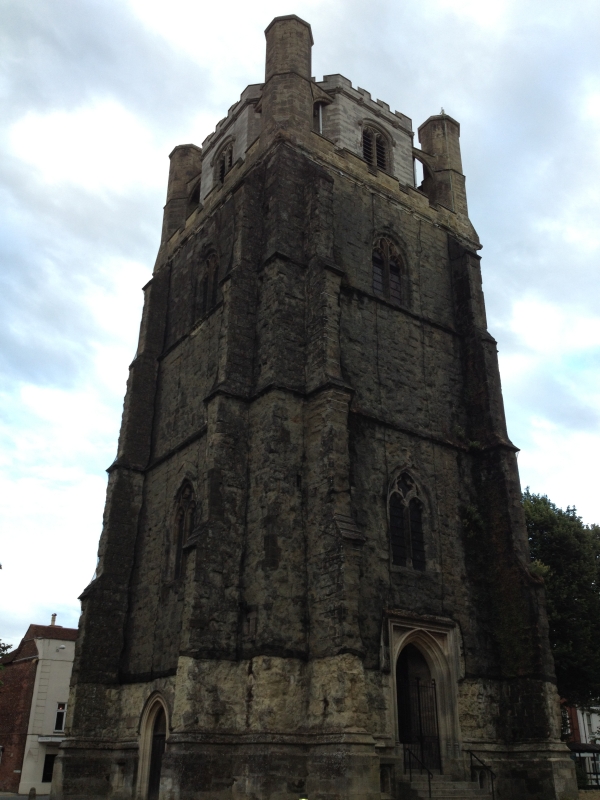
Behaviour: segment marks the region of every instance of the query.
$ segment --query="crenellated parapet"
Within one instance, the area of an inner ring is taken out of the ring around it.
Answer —
[[[465,184],[461,161],[458,123],[446,114],[430,117],[418,130],[422,149],[415,148],[411,118],[399,111],[392,111],[386,101],[373,99],[370,93],[339,74],[326,75],[320,82],[311,76],[312,33],[309,25],[294,15],[275,18],[266,31],[267,45],[265,83],[249,85],[200,147],[184,144],[173,150],[163,231],[163,242],[188,225],[193,213],[218,200],[220,192],[228,192],[244,172],[244,166],[251,152],[262,152],[278,140],[293,141],[305,150],[317,150],[321,159],[326,151],[326,142],[333,145],[334,161],[345,154],[366,162],[376,191],[378,176],[381,185],[388,191],[390,178],[402,192],[417,190],[431,207],[442,209],[440,222],[477,245],[477,236],[468,218]],[[415,161],[423,163],[424,179],[417,187]],[[423,205],[418,196],[413,196],[412,203],[418,208]],[[319,144],[314,138],[315,133],[323,140]]]

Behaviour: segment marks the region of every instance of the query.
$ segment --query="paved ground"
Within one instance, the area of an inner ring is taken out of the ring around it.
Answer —
[[[5,798],[21,798],[25,798],[29,796],[25,794],[20,795],[16,793],[6,792],[0,792],[0,797]],[[36,795],[36,800],[49,800],[49,795]],[[593,797],[592,800],[596,800]]]

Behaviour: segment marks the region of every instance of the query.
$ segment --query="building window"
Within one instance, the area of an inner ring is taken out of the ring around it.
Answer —
[[[385,171],[389,171],[389,148],[387,140],[382,133],[371,127],[365,126],[363,129],[362,141],[363,157],[368,164]]]
[[[572,734],[571,723],[570,719],[569,710],[566,705],[563,705],[564,701],[561,701],[561,739],[564,741],[568,740]]]
[[[314,104],[313,109],[313,130],[322,135],[323,133],[323,111],[325,104],[320,102]]]
[[[233,142],[228,143],[220,153],[217,159],[217,176],[220,183],[223,183],[226,175],[231,169],[233,165]]]
[[[199,207],[200,203],[200,192],[201,186],[200,181],[192,191],[188,199],[187,216],[191,214]]]
[[[189,481],[185,481],[178,493],[173,526],[170,539],[168,560],[169,564],[169,576],[174,580],[178,580],[182,575],[183,552],[183,546],[193,531],[195,518],[196,504],[193,489]]]
[[[382,238],[375,243],[372,256],[372,285],[374,293],[398,305],[407,305],[407,289],[406,270],[404,262],[395,246],[387,238]]]
[[[420,571],[425,571],[426,565],[426,560],[424,540],[423,517],[424,508],[415,483],[408,473],[403,473],[394,482],[388,501],[389,531],[392,565],[408,566]]]
[[[56,754],[46,754],[44,761],[42,777],[42,783],[51,783],[52,779],[54,764],[56,758]]]
[[[203,316],[213,309],[217,305],[219,290],[219,262],[216,254],[212,253],[206,259],[204,263],[204,268],[200,274],[200,279],[197,288],[197,312],[196,317],[199,318]]]
[[[60,732],[64,731],[65,726],[66,708],[66,703],[57,703],[57,710],[55,722],[55,732],[61,731]]]

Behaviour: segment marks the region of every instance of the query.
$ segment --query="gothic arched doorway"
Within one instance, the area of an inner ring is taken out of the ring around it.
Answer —
[[[429,769],[441,769],[441,760],[436,687],[428,663],[419,649],[414,644],[407,644],[400,653],[396,665],[396,688],[399,740],[403,744],[407,757],[416,757],[414,766],[418,768],[420,762]]]
[[[148,800],[158,800],[162,762],[165,747],[166,735],[166,719],[164,711],[161,706],[155,717],[152,733],[147,796]]]

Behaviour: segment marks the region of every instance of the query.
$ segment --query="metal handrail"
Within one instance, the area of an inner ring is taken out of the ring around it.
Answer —
[[[492,800],[495,800],[494,780],[496,776],[492,769],[480,759],[478,755],[471,750],[467,750],[470,756],[470,761],[471,775],[473,775],[474,766],[473,763],[473,758],[489,773],[491,781]]]
[[[405,757],[405,767],[406,765],[406,754],[409,754],[409,756],[414,757],[421,767],[420,773],[424,768],[427,773],[428,779],[428,786],[429,798],[432,798],[431,781],[433,774],[421,760],[410,749],[405,747],[404,751]],[[411,758],[408,759],[409,767],[409,779],[412,783],[412,765]]]

